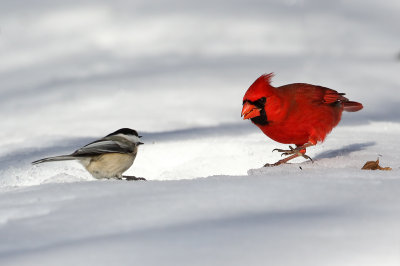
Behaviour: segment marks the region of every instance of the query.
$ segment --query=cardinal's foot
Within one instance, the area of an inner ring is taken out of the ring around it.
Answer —
[[[133,181],[139,181],[141,180],[146,181],[146,179],[142,177],[128,176],[122,176],[121,180],[122,178],[122,180]]]
[[[273,149],[273,152],[276,151],[283,153],[280,155],[283,156],[292,155],[280,161],[279,161],[272,165],[275,166],[284,163],[292,159],[300,156],[313,162],[312,158],[305,154],[306,150],[305,144],[304,146],[298,146],[295,148],[294,148],[291,146],[289,146],[289,150],[277,149]]]
[[[279,149],[273,149],[272,152],[277,151],[282,153],[281,156],[285,156],[289,155],[298,154],[300,156],[301,156],[305,153],[305,149],[300,146],[300,147],[293,148],[292,146],[289,146],[289,150]]]
[[[283,163],[280,163],[280,161],[277,162],[272,164],[268,163],[267,163],[262,167],[272,167],[277,166]]]
[[[282,153],[281,156],[285,156],[289,155],[289,156],[285,158],[280,160],[273,164],[266,163],[264,166],[264,167],[268,167],[277,166],[286,163],[290,160],[291,160],[300,156],[304,158],[313,162],[312,158],[305,154],[306,150],[305,144],[304,146],[299,146],[295,148],[291,147],[293,146],[289,146],[289,147],[290,150],[276,149],[272,150],[275,151],[277,151]],[[309,146],[308,144],[307,147]]]

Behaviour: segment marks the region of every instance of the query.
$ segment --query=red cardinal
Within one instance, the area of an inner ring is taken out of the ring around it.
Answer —
[[[261,76],[251,85],[244,96],[242,113],[243,119],[250,119],[256,125],[269,137],[278,142],[288,144],[295,144],[296,148],[289,146],[290,150],[273,149],[285,155],[291,155],[273,164],[267,164],[264,166],[274,166],[279,165],[299,156],[312,160],[309,156],[305,155],[306,148],[323,141],[328,133],[339,123],[343,111],[354,112],[361,110],[364,106],[360,103],[351,101],[344,97],[345,94],[325,87],[302,83],[291,84],[278,87],[271,86],[270,80],[274,73],[270,73]]]

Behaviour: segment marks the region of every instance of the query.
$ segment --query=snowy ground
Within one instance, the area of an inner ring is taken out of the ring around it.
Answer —
[[[0,4],[0,122],[0,265],[336,265],[400,265],[400,200],[400,157],[399,153],[400,119],[399,3],[395,1],[217,1],[112,1],[68,1],[61,3],[43,0],[22,3],[6,0]],[[264,163],[279,160],[279,154],[270,151],[285,146],[268,139],[251,123],[240,119],[242,97],[249,85],[263,72],[276,72],[273,85],[303,82],[323,85],[346,93],[350,99],[362,102],[365,108],[359,113],[345,113],[342,122],[322,144],[309,149],[308,153],[316,162],[312,164],[299,159],[293,164],[275,168],[260,168]],[[93,179],[77,162],[64,162],[30,166],[31,161],[47,156],[69,153],[89,142],[122,127],[138,129],[146,144],[140,147],[137,159],[127,174],[146,177],[148,182],[99,181]],[[379,157],[383,166],[391,166],[393,171],[361,171],[362,164]]]

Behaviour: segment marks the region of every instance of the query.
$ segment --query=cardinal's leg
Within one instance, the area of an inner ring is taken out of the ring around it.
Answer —
[[[264,167],[277,166],[281,164],[287,163],[289,161],[300,156],[304,157],[306,159],[313,161],[309,156],[305,154],[306,152],[306,148],[315,145],[311,143],[307,143],[305,144],[300,146],[296,146],[296,148],[291,147],[293,146],[289,146],[289,147],[290,150],[276,149],[272,150],[275,151],[282,152],[281,156],[291,155],[281,160],[280,160],[273,164],[268,164],[270,163],[265,164]]]

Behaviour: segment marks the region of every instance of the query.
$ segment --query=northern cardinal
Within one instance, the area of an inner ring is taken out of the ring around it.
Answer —
[[[361,110],[363,106],[361,103],[350,101],[344,96],[345,94],[325,87],[302,83],[298,83],[275,87],[271,86],[270,81],[273,76],[273,73],[260,76],[248,89],[243,98],[243,108],[241,114],[244,119],[249,119],[262,130],[265,135],[278,142],[286,144],[295,144],[296,148],[289,146],[290,150],[274,149],[283,154],[289,156],[273,164],[267,164],[263,166],[274,166],[279,165],[297,157],[302,156],[307,159],[312,159],[305,154],[306,148],[323,141],[328,133],[339,123],[343,111],[354,112]]]

